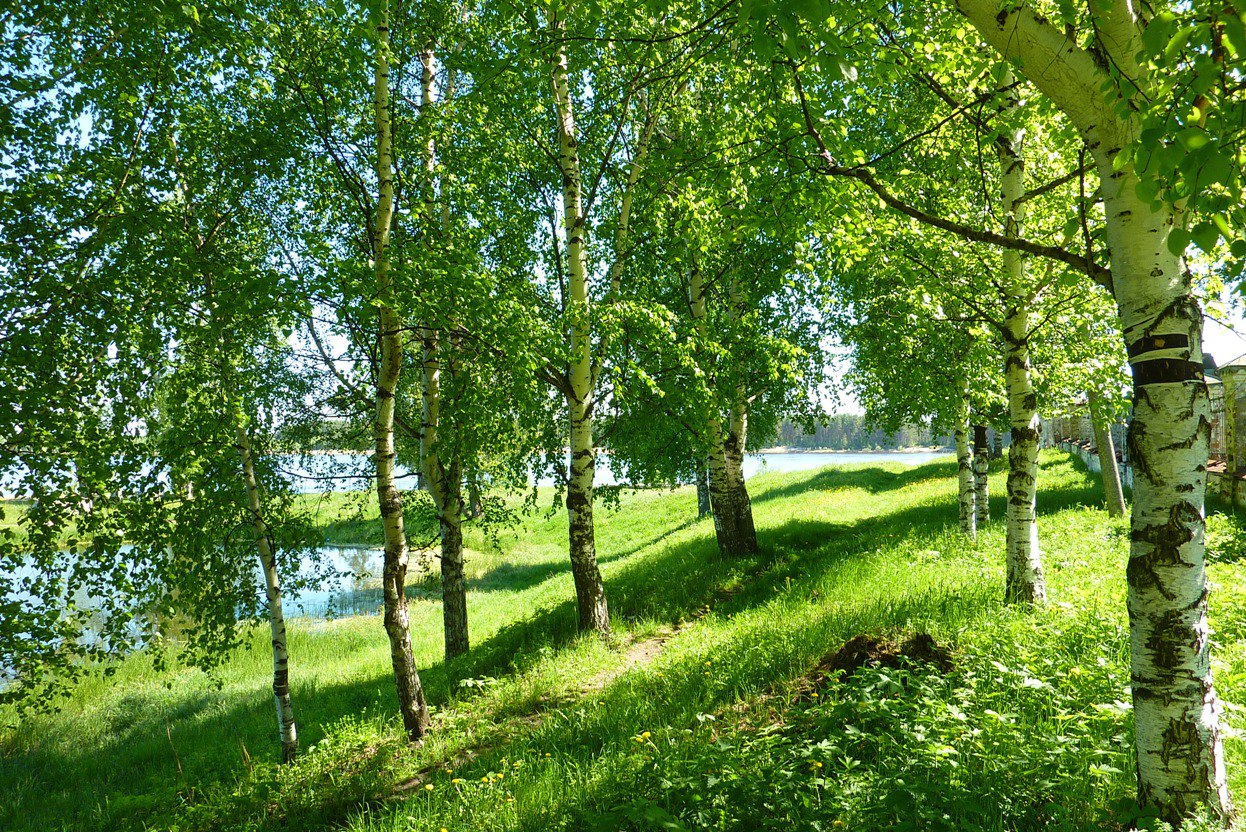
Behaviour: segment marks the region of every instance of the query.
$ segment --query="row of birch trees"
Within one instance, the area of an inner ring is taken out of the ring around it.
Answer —
[[[322,581],[331,568],[306,556],[314,531],[281,460],[313,445],[327,418],[367,452],[384,541],[383,614],[404,730],[416,742],[430,727],[406,609],[415,501],[436,516],[447,662],[471,649],[462,527],[506,517],[509,496],[552,474],[566,515],[578,630],[609,635],[609,601],[596,553],[599,460],[631,483],[704,483],[720,552],[743,557],[761,550],[743,470],[744,454],[788,419],[812,424],[838,388],[840,349],[849,348],[847,380],[877,425],[926,424],[957,439],[960,526],[968,536],[990,519],[990,436],[1008,433],[1003,598],[1020,606],[1047,602],[1036,503],[1041,416],[1088,404],[1101,431],[1133,405],[1129,448],[1135,471],[1127,584],[1139,800],[1174,822],[1204,807],[1230,814],[1208,639],[1203,519],[1209,420],[1200,343],[1203,291],[1241,272],[1243,86],[1237,79],[1246,36],[1238,10],[1103,0],[1083,6],[960,0],[932,4],[663,0],[449,3],[406,0],[132,3],[100,0],[69,10],[38,2],[0,13],[0,321],[0,465],[7,490],[28,500],[21,532],[0,541],[4,699],[45,707],[93,662],[164,640],[178,618],[182,655],[209,668],[238,643],[240,619],[269,621],[283,760],[298,753],[282,594]],[[1110,512],[1126,510],[1109,441],[1100,441]],[[419,473],[422,492],[398,476],[402,466]]]

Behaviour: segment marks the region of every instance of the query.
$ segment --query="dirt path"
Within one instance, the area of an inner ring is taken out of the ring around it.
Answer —
[[[578,698],[598,693],[629,671],[650,664],[663,652],[666,643],[684,628],[680,626],[664,627],[648,638],[631,642],[624,651],[622,663],[602,671],[567,693],[578,694]],[[445,768],[457,769],[469,763],[482,753],[499,745],[499,739],[495,738],[477,746],[460,749],[451,759],[427,766],[414,776],[396,784],[390,790],[390,798],[400,798],[422,787],[432,773]],[[535,713],[511,718],[506,721],[527,731],[536,730],[543,722],[547,711],[541,710]],[[562,700],[561,704],[565,704],[570,700]]]
[[[678,634],[683,627],[664,627],[649,638],[632,642],[625,651],[622,664],[602,671],[582,684],[579,688],[584,695],[601,690],[632,669],[650,664],[654,660],[663,652],[666,642]]]

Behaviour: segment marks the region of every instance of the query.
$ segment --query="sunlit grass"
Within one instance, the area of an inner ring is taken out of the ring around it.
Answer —
[[[972,546],[955,533],[954,467],[945,461],[913,469],[878,466],[759,476],[751,484],[763,556],[728,562],[716,556],[711,522],[697,519],[692,491],[627,495],[616,513],[599,508],[599,548],[615,625],[615,645],[576,636],[562,512],[541,515],[499,535],[497,551],[481,536],[468,539],[480,562],[469,592],[473,652],[447,667],[442,662],[440,607],[434,598],[412,601],[412,632],[436,721],[430,739],[418,750],[406,747],[394,711],[387,645],[378,618],[291,622],[292,678],[304,753],[297,766],[279,768],[268,684],[267,637],[259,628],[213,681],[190,669],[158,674],[142,656],[121,663],[115,678],[85,684],[58,716],[30,720],[0,737],[0,828],[357,829],[504,830],[706,828],[840,828],[1068,828],[1097,825],[1131,795],[1127,677],[1123,602],[1126,525],[1097,510],[1098,486],[1061,454],[1046,455],[1040,485],[1044,553],[1053,603],[1047,611],[1020,613],[1001,605],[1003,528],[997,519]],[[925,630],[954,649],[955,670],[945,679],[917,669],[810,688],[804,677],[820,658],[859,632]],[[1212,523],[1212,545],[1228,552],[1214,567],[1213,622],[1218,642],[1217,685],[1231,704],[1246,694],[1242,623],[1246,602],[1231,521]],[[660,633],[670,636],[654,659],[619,674],[629,643]],[[964,739],[948,705],[958,708],[984,739],[981,752]],[[1240,791],[1242,743],[1230,739],[1231,775]],[[1002,474],[994,475],[993,494],[1003,494]]]

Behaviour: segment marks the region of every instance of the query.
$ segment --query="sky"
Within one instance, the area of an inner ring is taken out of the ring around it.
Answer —
[[[1222,366],[1246,353],[1246,319],[1243,315],[1243,311],[1240,307],[1231,309],[1222,324],[1205,316],[1203,336],[1203,351],[1214,358],[1218,366]]]

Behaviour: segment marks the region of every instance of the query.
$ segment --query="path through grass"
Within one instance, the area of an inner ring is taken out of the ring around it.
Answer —
[[[626,496],[618,513],[601,512],[599,544],[618,640],[615,649],[575,635],[571,579],[564,564],[565,522],[559,513],[505,534],[469,588],[473,651],[447,667],[441,663],[440,610],[435,598],[412,602],[412,629],[435,717],[435,731],[420,749],[407,748],[393,710],[386,641],[377,618],[295,623],[290,636],[294,690],[305,754],[295,767],[276,766],[263,631],[221,673],[219,689],[195,670],[156,675],[141,656],[122,663],[115,678],[86,684],[59,715],[30,720],[0,736],[0,828],[468,830],[628,829],[1105,829],[1130,820],[1131,767],[1123,595],[1127,526],[1097,510],[1098,486],[1064,454],[1044,455],[1039,506],[1052,605],[1037,613],[1002,607],[1002,524],[991,524],[971,546],[955,534],[954,466],[947,461],[910,469],[874,466],[759,476],[751,485],[764,556],[731,562],[716,557],[711,523],[697,520],[691,491]],[[1242,532],[1227,518],[1212,518],[1218,687],[1230,703],[1242,701],[1246,683]],[[862,669],[847,680],[810,681],[818,662],[856,633],[926,631],[953,650],[954,668]],[[1230,770],[1240,795],[1242,743],[1229,738]],[[629,645],[653,642],[665,640],[639,660]]]

